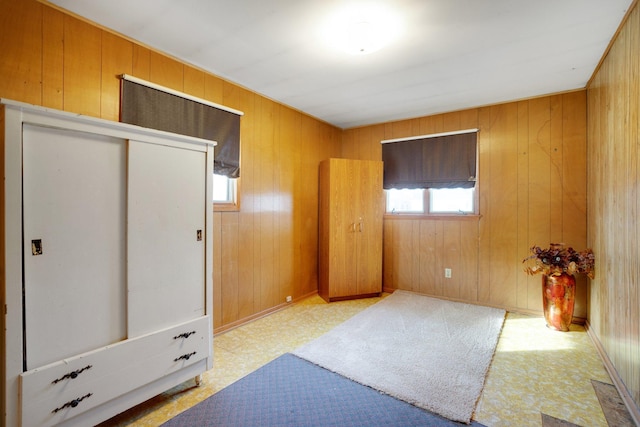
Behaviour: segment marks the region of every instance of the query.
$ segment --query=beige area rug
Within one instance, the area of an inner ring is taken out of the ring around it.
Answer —
[[[503,310],[442,300],[404,291],[395,291],[392,295],[359,313],[319,338],[295,350],[293,354],[360,383],[455,421],[469,423],[484,384],[485,377],[492,359],[506,314]]]

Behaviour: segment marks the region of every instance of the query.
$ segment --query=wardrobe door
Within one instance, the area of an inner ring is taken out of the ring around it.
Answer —
[[[126,204],[125,177],[126,145],[124,140],[81,132],[26,125],[23,128],[23,221],[24,305],[26,369],[31,369],[116,342],[126,337],[125,266],[125,222]]]
[[[352,161],[344,159],[330,159],[330,212],[330,246],[329,253],[331,266],[329,279],[330,287],[330,298],[356,295],[356,281],[358,265],[357,254],[357,238],[359,223],[357,204],[356,205],[359,174],[358,165]]]
[[[128,330],[130,338],[155,331],[205,315],[205,209],[213,207],[206,206],[206,152],[133,141],[129,141],[128,174]]]
[[[359,175],[358,180],[359,184],[355,196],[359,223],[357,236],[358,242],[358,251],[356,261],[358,267],[357,278],[357,294],[368,294],[381,292],[382,266],[382,240],[384,207],[383,180],[383,171],[382,162],[376,161],[358,161]]]

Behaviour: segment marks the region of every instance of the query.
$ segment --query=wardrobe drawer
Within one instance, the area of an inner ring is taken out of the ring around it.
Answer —
[[[34,426],[58,424],[136,388],[211,356],[211,336],[209,315],[192,321],[143,336],[121,342],[39,368],[21,374],[21,401],[22,425]]]

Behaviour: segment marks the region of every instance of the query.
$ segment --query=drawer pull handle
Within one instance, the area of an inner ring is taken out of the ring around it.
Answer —
[[[66,403],[62,406],[53,410],[52,413],[56,413],[66,408],[73,408],[77,407],[80,402],[89,397],[92,396],[92,393],[88,393],[88,394],[70,401]]]
[[[192,335],[196,333],[196,331],[190,331],[192,332],[187,332],[177,335],[173,337],[174,339],[185,338],[185,339]]]
[[[190,357],[196,354],[195,350],[194,352],[193,352],[186,354],[183,355],[179,357],[174,359],[174,362],[176,362],[182,359],[187,360],[189,360]]]
[[[87,365],[86,367],[70,372],[59,378],[52,381],[52,384],[56,384],[66,379],[74,379],[78,377],[78,375],[88,369],[92,368],[92,365]]]

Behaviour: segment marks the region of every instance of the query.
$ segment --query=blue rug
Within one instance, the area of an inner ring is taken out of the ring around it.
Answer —
[[[434,426],[463,426],[467,425],[446,419],[362,385],[290,354],[285,354],[165,423],[164,427],[188,426],[253,427],[277,426],[282,427],[326,427],[330,426],[351,427],[368,427],[383,426],[387,427]],[[482,427],[480,423],[472,422],[471,426]]]

